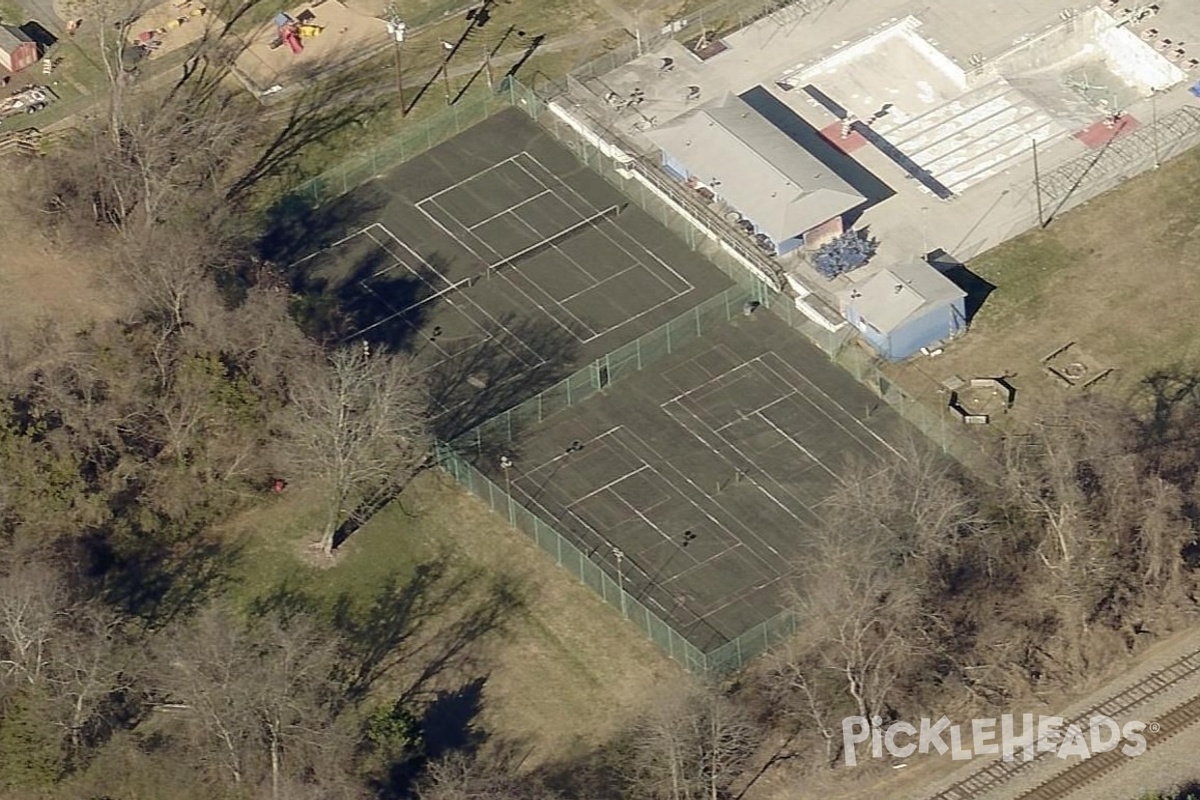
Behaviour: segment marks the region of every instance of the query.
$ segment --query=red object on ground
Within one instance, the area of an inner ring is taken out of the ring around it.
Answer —
[[[849,136],[845,139],[841,138],[842,124],[839,120],[829,125],[819,131],[821,135],[835,147],[844,153],[849,154],[867,144],[867,140],[856,130],[852,130]]]
[[[1141,127],[1141,123],[1134,117],[1130,115],[1123,115],[1109,126],[1110,120],[1102,120],[1073,135],[1086,146],[1092,149],[1100,149],[1117,137]]]
[[[303,46],[295,26],[289,25],[281,29],[281,36],[283,40],[295,54],[302,52]]]
[[[278,494],[283,493],[286,488],[287,484],[285,480],[276,478],[273,482],[272,487],[272,492]]]

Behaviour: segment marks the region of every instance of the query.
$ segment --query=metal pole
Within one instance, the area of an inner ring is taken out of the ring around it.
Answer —
[[[1154,169],[1158,169],[1161,165],[1160,157],[1157,106],[1157,98],[1159,90],[1155,89],[1152,95],[1152,136],[1154,152]]]
[[[402,44],[406,28],[406,24],[401,20],[397,6],[393,3],[388,6],[386,20],[389,32],[393,39],[396,74],[397,90],[401,116],[406,116],[407,112],[404,89],[402,63]]]
[[[619,590],[621,605],[621,611],[623,618],[628,619],[627,606],[627,595],[624,588],[623,575],[623,564],[624,552],[618,548],[613,547],[612,552],[616,559],[617,567]]]
[[[1046,227],[1040,182],[1040,174],[1038,157],[1037,142],[1035,138],[1031,138],[1033,159],[1035,192],[1036,197],[1038,220],[1039,226],[1043,228]]]
[[[454,45],[442,39],[441,44],[444,50],[441,71],[444,87],[445,98],[447,105],[452,105],[453,102],[448,73],[448,66],[450,58],[454,52]]]

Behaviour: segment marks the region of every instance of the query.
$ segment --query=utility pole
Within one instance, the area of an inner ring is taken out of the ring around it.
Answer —
[[[443,59],[441,72],[443,78],[445,98],[448,106],[453,104],[452,96],[448,73],[448,64],[455,47],[452,43],[442,40],[442,46],[446,53]]]
[[[1154,169],[1158,169],[1161,165],[1160,155],[1159,140],[1157,105],[1157,97],[1159,93],[1160,89],[1154,89],[1151,99],[1152,105],[1152,134],[1154,154]]]
[[[407,112],[404,91],[402,65],[402,45],[406,28],[406,24],[401,20],[397,6],[392,2],[386,12],[387,16],[385,20],[389,33],[393,38],[398,99],[402,118]]]
[[[1046,228],[1040,182],[1040,174],[1038,158],[1037,143],[1036,138],[1031,138],[1032,146],[1035,190],[1039,227]]]

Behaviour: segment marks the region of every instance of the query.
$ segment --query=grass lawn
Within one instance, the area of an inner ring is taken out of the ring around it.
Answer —
[[[665,679],[679,680],[683,672],[570,574],[554,565],[534,544],[441,473],[429,473],[343,545],[333,566],[320,566],[312,556],[316,511],[301,494],[290,492],[237,521],[245,547],[234,596],[245,604],[270,596],[284,586],[333,604],[340,597],[365,612],[387,594],[392,583],[401,587],[411,582],[420,566],[444,560],[446,572],[428,587],[434,613],[408,646],[426,646],[489,598],[489,588],[502,583],[522,599],[518,608],[501,620],[499,628],[477,641],[432,682],[433,688],[454,689],[479,679],[485,680],[480,725],[497,742],[520,742],[530,767],[601,743],[655,686]]]
[[[953,375],[964,378],[1008,374],[1019,392],[1015,412],[1034,412],[1047,401],[1078,389],[1068,389],[1047,373],[1040,359],[1069,342],[1094,365],[1115,370],[1093,388],[1140,403],[1146,376],[1158,370],[1191,372],[1200,367],[1200,342],[1195,321],[1200,312],[1200,205],[1194,201],[1200,189],[1200,150],[1193,150],[1055,220],[1048,229],[1030,232],[979,256],[968,267],[996,287],[973,320],[969,333],[935,359],[919,359],[896,370],[903,384],[933,403],[936,385]]]

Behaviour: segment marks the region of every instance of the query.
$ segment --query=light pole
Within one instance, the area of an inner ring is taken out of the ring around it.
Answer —
[[[449,42],[443,40],[441,44],[446,53],[443,59],[441,72],[444,85],[444,92],[447,105],[453,104],[448,72],[448,66],[450,59],[453,54],[455,49],[455,45]]]
[[[510,471],[514,464],[511,458],[506,455],[500,458],[500,466],[504,474],[506,482],[506,490],[507,504],[509,512],[509,521],[511,525],[514,522],[513,501],[511,490],[511,475]]]
[[[406,106],[404,92],[401,51],[407,24],[401,20],[397,6],[393,3],[387,8],[385,21],[389,32],[393,39],[397,88],[401,117],[406,116]]]
[[[628,619],[626,593],[624,589],[623,572],[623,564],[624,554],[622,550],[614,546],[611,551],[616,560],[620,599],[621,605],[621,611],[623,618]]]
[[[1037,142],[1036,138],[1031,138],[1033,161],[1035,192],[1039,227],[1044,228],[1046,227],[1041,189]]]

